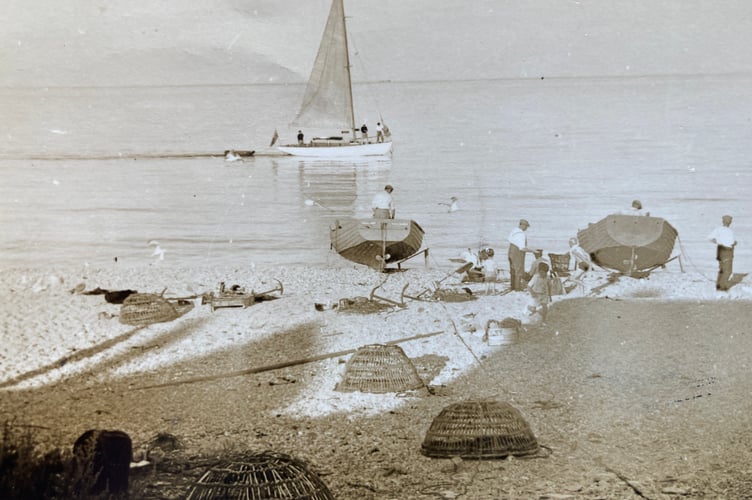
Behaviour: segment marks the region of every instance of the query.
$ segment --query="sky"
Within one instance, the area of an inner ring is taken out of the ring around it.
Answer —
[[[752,38],[752,3],[747,0],[515,0],[379,0],[346,0],[355,80],[431,80],[685,74],[752,73],[752,52],[747,49]],[[304,81],[308,77],[328,11],[329,0],[181,0],[113,2],[109,0],[5,0],[0,26],[0,86],[141,85],[276,83]]]

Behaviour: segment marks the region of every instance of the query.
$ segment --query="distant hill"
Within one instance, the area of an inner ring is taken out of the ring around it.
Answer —
[[[520,2],[437,0],[382,0],[375,2],[348,0],[346,5],[354,80],[431,81],[465,79],[664,75],[752,73],[752,51],[740,49],[748,45],[752,2],[737,0],[721,4],[680,0],[614,0],[610,2],[543,0]],[[177,0],[112,2],[105,0],[67,0],[63,2],[4,0],[0,26],[0,86],[171,85],[300,82],[307,79],[327,16],[330,0]]]
[[[79,64],[73,66],[64,61],[27,59],[16,63],[13,71],[0,75],[0,85],[7,86],[107,86],[241,84],[256,84],[302,82],[301,76],[269,60],[265,56],[237,51],[230,52],[217,49],[204,49],[199,51],[159,48],[126,50],[122,52],[79,60]]]

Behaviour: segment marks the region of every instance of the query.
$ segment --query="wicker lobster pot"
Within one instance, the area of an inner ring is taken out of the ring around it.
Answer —
[[[188,500],[232,499],[255,500],[268,499],[333,500],[334,496],[320,478],[308,468],[304,462],[281,453],[266,452],[247,456],[238,461],[227,461],[209,469],[191,488],[186,498]]]
[[[360,347],[352,356],[346,366],[342,382],[335,389],[342,392],[359,391],[369,393],[378,393],[399,392],[422,388],[424,384],[413,364],[399,345],[372,344]]]
[[[519,456],[536,453],[539,449],[537,441],[529,425],[517,409],[506,403],[494,401],[471,401],[450,405],[442,410],[432,423],[421,446],[421,451],[424,455],[432,457],[501,458],[511,455]]]
[[[146,293],[135,293],[127,297],[123,302],[121,308],[119,321],[123,324],[138,326],[146,326],[155,323],[172,321],[183,315],[192,309],[194,305],[192,301],[186,300],[182,300],[170,301],[159,295]]]

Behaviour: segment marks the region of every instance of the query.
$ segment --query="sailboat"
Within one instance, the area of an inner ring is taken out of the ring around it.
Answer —
[[[388,129],[380,117],[380,123],[384,128],[382,136],[362,134],[356,126],[353,100],[348,45],[343,0],[333,0],[326,25],[300,110],[292,124],[302,130],[307,129],[335,131],[333,134],[316,137],[306,141],[299,138],[296,144],[279,145],[279,150],[290,155],[325,158],[369,156],[383,156],[391,153],[392,145]],[[272,146],[278,135],[275,130]]]

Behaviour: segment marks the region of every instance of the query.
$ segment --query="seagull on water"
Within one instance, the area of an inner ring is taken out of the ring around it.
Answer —
[[[158,241],[154,240],[152,240],[148,242],[149,247],[150,246],[155,246],[152,256],[157,256],[159,260],[164,260],[164,258],[165,250],[161,248]]]
[[[239,161],[243,161],[242,157],[239,155],[233,150],[227,150],[225,153],[225,161],[230,162]]]
[[[443,205],[448,206],[448,212],[454,212],[458,210],[459,210],[458,200],[456,197],[452,196],[449,203],[439,203],[439,205]]]

